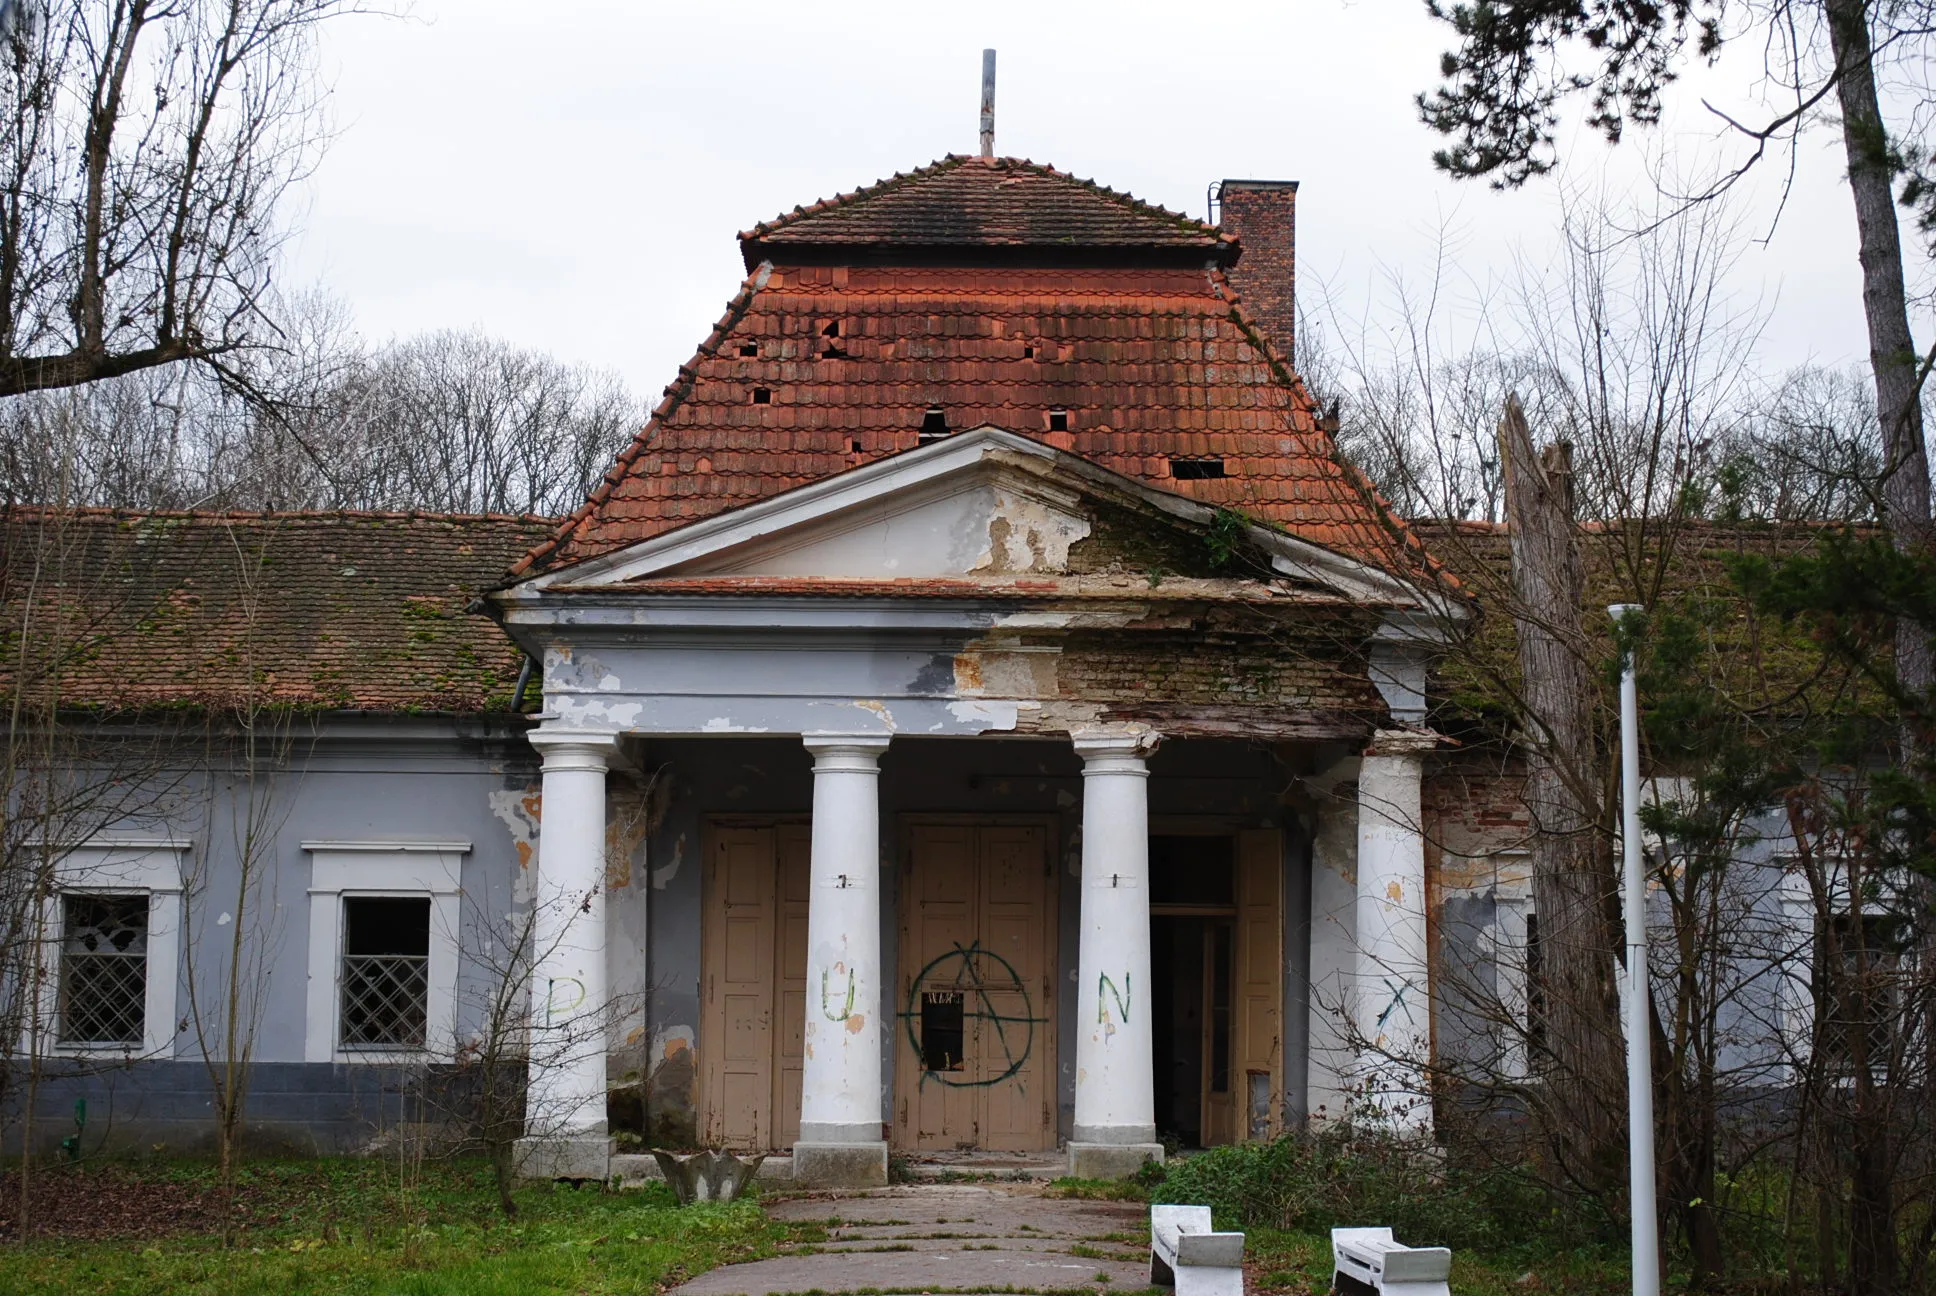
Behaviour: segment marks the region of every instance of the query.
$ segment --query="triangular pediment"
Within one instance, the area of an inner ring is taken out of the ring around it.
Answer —
[[[1094,567],[1096,554],[1083,561],[1079,547],[1096,535],[1102,514],[1140,516],[1146,529],[1185,535],[1206,531],[1217,521],[1214,509],[1132,480],[1078,456],[999,428],[983,426],[702,520],[607,555],[526,581],[516,588],[527,593],[645,587],[660,580],[759,578],[870,582],[957,578],[1048,578]],[[1245,529],[1279,574],[1360,600],[1409,601],[1410,592],[1377,569],[1259,526]]]

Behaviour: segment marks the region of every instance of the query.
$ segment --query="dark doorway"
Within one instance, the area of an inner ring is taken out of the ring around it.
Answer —
[[[1231,1073],[1234,984],[1234,841],[1226,836],[1152,836],[1151,841],[1152,1003],[1154,1090],[1158,1133],[1188,1148],[1231,1142],[1235,1135]]]

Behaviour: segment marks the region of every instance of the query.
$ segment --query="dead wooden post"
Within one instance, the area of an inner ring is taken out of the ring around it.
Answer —
[[[1548,1127],[1569,1174],[1613,1188],[1623,1176],[1623,1126],[1617,1097],[1624,1072],[1615,988],[1616,942],[1612,922],[1615,882],[1600,825],[1598,782],[1603,764],[1594,724],[1594,697],[1583,625],[1584,567],[1573,510],[1570,447],[1562,443],[1537,453],[1522,406],[1511,396],[1498,427],[1510,542],[1515,625],[1527,759],[1525,802],[1531,817],[1534,909],[1539,921],[1539,974],[1544,1048],[1555,1092],[1575,1095],[1566,1114],[1553,1113]]]

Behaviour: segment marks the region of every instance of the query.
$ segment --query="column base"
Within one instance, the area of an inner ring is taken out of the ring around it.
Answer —
[[[1068,1172],[1071,1177],[1089,1179],[1127,1179],[1136,1175],[1147,1161],[1164,1162],[1166,1154],[1162,1143],[1092,1143],[1071,1141],[1067,1144]]]
[[[521,1138],[515,1144],[514,1157],[520,1179],[539,1181],[547,1180],[608,1181],[616,1141],[602,1134],[537,1136]]]
[[[881,1187],[887,1185],[888,1149],[885,1141],[865,1142],[795,1142],[792,1154],[793,1178],[797,1186],[841,1188]]]

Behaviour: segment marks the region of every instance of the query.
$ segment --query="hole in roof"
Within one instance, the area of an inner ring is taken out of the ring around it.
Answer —
[[[1056,409],[1048,412],[1048,430],[1052,432],[1066,432],[1069,428],[1069,415],[1067,410]]]
[[[1170,460],[1172,478],[1183,480],[1221,479],[1227,476],[1225,462],[1222,458],[1174,458]]]
[[[1028,359],[1034,359],[1036,352],[1033,344],[1024,345],[1023,352],[1023,358]]]
[[[863,452],[862,442],[858,439],[852,439],[850,443],[850,448],[852,453],[858,454]]]
[[[848,354],[842,348],[835,344],[829,342],[822,354],[822,358],[847,358]]]
[[[944,410],[937,406],[926,409],[919,435],[926,437],[935,437],[948,435],[949,430]]]
[[[758,347],[757,343],[751,342],[743,342],[738,349],[738,354],[742,357],[756,357],[758,354]]]
[[[771,391],[763,387],[756,387],[752,393],[752,403],[762,405],[771,403]]]
[[[830,338],[838,338],[840,335],[840,324],[838,320],[832,320],[822,330],[822,336]]]

